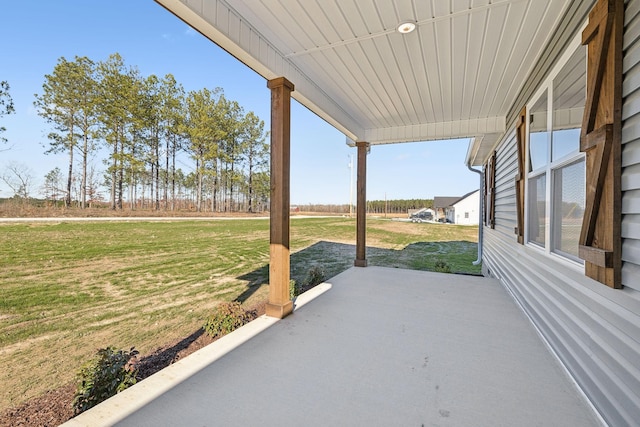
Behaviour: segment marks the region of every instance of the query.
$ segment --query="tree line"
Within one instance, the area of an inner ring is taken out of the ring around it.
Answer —
[[[398,199],[396,200],[375,200],[367,201],[367,205],[366,210],[368,214],[406,214],[410,209],[433,208],[433,199]],[[356,206],[347,204],[305,204],[301,205],[292,206],[292,210],[298,209],[296,211],[309,212],[337,213],[346,214],[355,214]]]
[[[100,188],[108,188],[110,209],[122,210],[127,200],[131,210],[140,205],[156,210],[175,210],[187,202],[194,210],[229,211],[245,210],[251,212],[264,206],[269,197],[269,148],[263,121],[252,112],[247,112],[235,101],[226,98],[221,88],[186,91],[170,73],[161,78],[155,75],[143,76],[136,67],[126,65],[122,57],[117,52],[102,62],[76,56],[73,61],[60,57],[51,74],[45,75],[41,93],[35,95],[34,105],[38,113],[51,126],[46,153],[67,153],[67,170],[54,169],[45,176],[44,193],[50,198],[62,197],[66,206],[70,206],[73,198],[82,209],[94,200],[100,200]],[[100,152],[104,157],[105,173],[101,176],[92,168],[91,158]],[[186,173],[177,165],[185,155],[190,159],[192,172]]]
[[[406,213],[411,209],[433,208],[433,199],[400,199],[398,200],[377,200],[367,201],[367,212],[379,214],[386,213],[391,213],[395,214]]]

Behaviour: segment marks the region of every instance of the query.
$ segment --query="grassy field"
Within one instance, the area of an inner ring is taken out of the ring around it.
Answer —
[[[143,222],[76,222],[0,224],[0,385],[0,411],[72,380],[80,365],[94,354],[97,348],[113,345],[120,348],[136,347],[143,355],[160,346],[194,332],[220,301],[240,300],[249,305],[267,299],[269,221],[262,219],[235,220]],[[480,268],[470,264],[476,257],[477,228],[440,224],[417,224],[371,218],[368,222],[367,255],[370,265],[429,270],[440,260],[446,261],[453,272],[479,273]],[[355,253],[355,220],[346,218],[293,219],[291,224],[292,278],[301,284],[311,266],[321,265],[329,278],[352,266]]]

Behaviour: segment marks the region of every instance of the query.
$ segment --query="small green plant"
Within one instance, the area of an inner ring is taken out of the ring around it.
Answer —
[[[320,265],[315,265],[310,268],[307,273],[305,280],[305,287],[310,288],[315,286],[321,283],[325,280],[326,276],[326,272],[323,267],[319,266]]]
[[[203,328],[207,334],[214,338],[222,336],[234,330],[255,319],[257,316],[256,310],[245,310],[239,302],[224,302],[217,306],[213,315],[208,318]]]
[[[451,269],[449,265],[446,261],[442,260],[439,260],[435,262],[434,269],[436,272],[447,273],[451,273]]]
[[[302,286],[299,284],[294,280],[290,280],[289,285],[289,294],[291,301],[302,293]]]
[[[139,352],[132,347],[129,351],[116,349],[113,346],[97,350],[96,357],[81,368],[77,376],[78,380],[73,402],[74,413],[78,415],[136,383],[137,368],[135,363]]]

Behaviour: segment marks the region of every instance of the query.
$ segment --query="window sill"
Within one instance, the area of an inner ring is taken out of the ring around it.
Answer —
[[[580,273],[584,273],[584,264],[580,262],[573,260],[559,254],[550,251],[534,242],[527,242],[525,247],[530,249],[536,252],[536,253],[561,265],[572,270]]]

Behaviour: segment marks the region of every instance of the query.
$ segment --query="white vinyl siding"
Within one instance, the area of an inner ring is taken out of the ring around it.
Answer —
[[[623,84],[623,102],[622,159],[622,188],[623,192],[622,247],[622,282],[624,286],[640,290],[640,1],[632,1],[627,4],[625,19],[625,32],[623,48],[625,52],[625,57],[623,63],[623,70],[625,77]]]
[[[508,134],[507,139],[508,142],[500,146],[496,151],[496,184],[495,215],[495,231],[501,233],[506,238],[516,240],[515,228],[517,225],[516,206],[515,191],[515,179],[517,172],[517,164],[516,135],[514,130]]]

